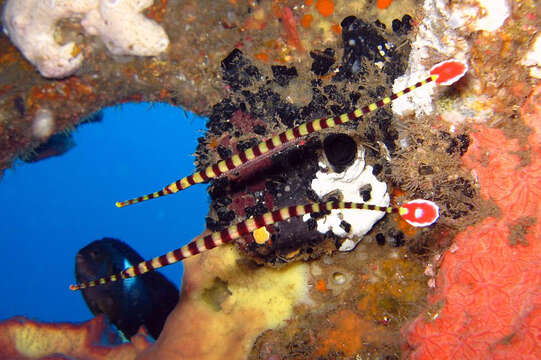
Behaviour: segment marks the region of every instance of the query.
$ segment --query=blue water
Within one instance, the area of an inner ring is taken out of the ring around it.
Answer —
[[[128,104],[118,107],[105,109],[103,122],[81,125],[73,134],[77,146],[65,154],[32,164],[18,163],[14,169],[6,171],[0,183],[0,252],[2,259],[0,320],[17,315],[23,315],[43,321],[83,321],[92,317],[83,300],[80,292],[72,292],[67,288],[74,280],[74,261],[77,251],[92,241],[104,237],[113,237],[125,241],[145,258],[153,257],[185,244],[203,230],[209,203],[205,185],[195,186],[181,193],[119,209],[114,206],[115,201],[123,200],[158,190],[169,183],[192,172],[197,139],[203,132],[205,119],[168,105]],[[177,264],[161,270],[170,279],[180,287],[183,265]]]

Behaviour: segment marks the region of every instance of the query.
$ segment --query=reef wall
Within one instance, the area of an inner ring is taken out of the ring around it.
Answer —
[[[299,1],[265,1],[260,4],[248,1],[173,1],[169,0],[143,1],[59,1],[51,3],[29,0],[12,3],[1,0],[0,5],[4,10],[4,32],[0,34],[0,125],[0,171],[10,166],[14,159],[30,151],[55,133],[72,129],[80,120],[106,106],[132,101],[160,101],[182,106],[199,114],[209,114],[210,108],[228,93],[220,78],[220,63],[235,48],[239,48],[251,58],[262,63],[285,64],[293,62],[306,65],[311,64],[310,50],[336,46],[340,40],[340,23],[342,19],[361,10],[375,20],[379,9],[360,0],[346,5],[332,2],[318,2],[309,6]],[[55,51],[59,53],[51,61],[54,68],[64,68],[41,76],[32,63],[41,66],[43,55]],[[150,43],[154,38],[136,37],[142,24],[147,24],[166,47],[153,49]],[[408,1],[405,7],[392,10],[381,17],[391,26],[392,16],[413,9],[413,1]],[[101,28],[108,17],[124,32],[113,39],[104,35],[119,32],[116,28]],[[49,45],[33,52],[23,50],[43,40]],[[38,9],[43,16],[27,13],[33,3],[39,4]],[[42,29],[46,32],[25,38],[30,29]],[[59,21],[53,23],[47,14]],[[22,47],[23,53],[16,48],[17,43]],[[16,22],[22,30],[16,31]],[[14,37],[12,42],[6,33]],[[116,12],[115,6],[123,8]]]
[[[198,170],[302,121],[352,110],[421,79],[434,64],[453,57],[469,63],[469,73],[451,88],[425,87],[356,123],[335,131],[346,134],[362,152],[376,181],[359,185],[355,195],[370,200],[377,183],[385,183],[391,204],[414,198],[432,199],[442,208],[439,222],[427,229],[418,229],[389,214],[360,240],[318,233],[316,222],[307,230],[292,221],[271,234],[272,246],[256,246],[249,242],[219,248],[185,261],[185,277],[179,304],[170,316],[158,341],[152,345],[141,340],[144,334],[136,335],[132,344],[112,349],[102,358],[126,351],[125,358],[218,359],[228,355],[235,359],[484,358],[540,358],[540,304],[541,229],[539,224],[541,124],[539,65],[541,14],[535,1],[328,1],[186,1],[160,0],[141,11],[167,34],[168,48],[149,57],[121,54],[85,27],[80,15],[57,22],[54,42],[70,46],[72,58],[81,60],[65,79],[44,79],[3,34],[0,43],[7,51],[0,54],[0,164],[5,169],[17,157],[58,131],[71,128],[84,116],[107,105],[131,101],[166,101],[209,116],[208,129],[197,150]],[[206,224],[211,231],[276,207],[308,202],[328,194],[312,191],[312,180],[325,173],[325,144],[328,132],[318,139],[292,148],[259,164],[234,182],[215,181],[210,185],[211,207]],[[15,329],[41,328],[37,323],[12,319],[0,326],[8,341],[4,353],[21,358],[44,358],[56,352],[78,359],[94,350],[69,351],[52,340],[33,353],[29,342],[18,342]],[[60,333],[74,334],[75,328],[57,324]],[[357,245],[351,252],[340,251],[347,240]],[[341,171],[355,163],[355,154]],[[26,340],[41,333],[27,332]]]

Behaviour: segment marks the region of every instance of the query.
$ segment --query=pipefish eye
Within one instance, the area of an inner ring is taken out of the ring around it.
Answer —
[[[335,172],[341,172],[351,165],[355,159],[357,154],[357,144],[353,138],[346,134],[337,133],[326,136],[323,143],[323,149],[326,157]]]

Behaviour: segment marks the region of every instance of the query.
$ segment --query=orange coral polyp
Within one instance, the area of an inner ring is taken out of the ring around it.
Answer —
[[[342,31],[342,28],[340,24],[334,24],[331,26],[331,30],[336,33],[336,34],[341,35]]]
[[[310,28],[311,24],[313,20],[313,16],[309,14],[305,14],[301,19],[301,25],[305,28]]]
[[[378,0],[376,5],[378,9],[385,9],[389,7],[391,5],[392,1],[393,0]]]
[[[257,59],[266,63],[268,63],[270,59],[270,57],[267,53],[263,52],[259,52],[261,53],[257,53],[254,55],[256,59]]]
[[[325,17],[328,17],[333,14],[334,10],[334,2],[331,0],[317,0],[316,4],[316,8],[321,15]]]
[[[316,289],[321,292],[326,292],[327,289],[325,281],[323,279],[319,279],[316,284]]]

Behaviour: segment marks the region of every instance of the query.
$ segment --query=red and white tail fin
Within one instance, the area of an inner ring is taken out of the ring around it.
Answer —
[[[447,86],[453,84],[464,76],[468,69],[467,64],[459,60],[451,59],[439,63],[433,66],[430,70],[430,75],[436,75],[439,77],[434,81],[438,84]]]
[[[416,199],[401,205],[399,209],[399,213],[402,218],[407,222],[413,226],[418,227],[423,227],[428,226],[434,223],[439,217],[439,207],[433,202],[428,200],[420,199]]]

